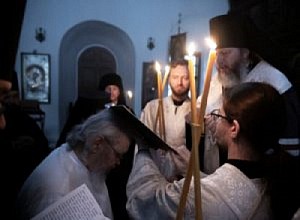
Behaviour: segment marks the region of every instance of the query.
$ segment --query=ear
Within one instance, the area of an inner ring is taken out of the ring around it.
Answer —
[[[236,138],[238,135],[240,130],[240,126],[238,121],[237,120],[233,120],[233,121],[230,128],[230,133],[232,138]]]

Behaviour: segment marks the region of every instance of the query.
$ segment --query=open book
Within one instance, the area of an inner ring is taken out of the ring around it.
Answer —
[[[109,109],[112,118],[119,126],[123,131],[124,132],[135,139],[137,143],[143,145],[141,146],[157,149],[161,149],[167,151],[173,151],[174,153],[178,153],[166,143],[158,136],[138,119],[135,115],[131,113],[129,109],[126,108],[126,106],[118,105],[116,106],[111,106]]]
[[[109,218],[105,217],[99,205],[88,188],[85,184],[84,184],[72,191],[62,198],[48,207],[40,213],[31,220],[109,220]]]

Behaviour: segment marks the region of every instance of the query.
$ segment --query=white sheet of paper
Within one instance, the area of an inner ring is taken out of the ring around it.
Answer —
[[[32,220],[109,220],[109,218],[105,217],[99,205],[88,188],[85,184],[84,184],[69,193],[61,199],[51,205],[44,210],[40,213],[35,216]]]

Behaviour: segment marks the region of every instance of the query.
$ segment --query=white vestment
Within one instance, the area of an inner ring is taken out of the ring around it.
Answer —
[[[163,99],[164,118],[165,124],[165,142],[171,147],[177,149],[181,148],[182,150],[186,150],[186,128],[185,119],[186,115],[190,113],[191,103],[189,99],[187,99],[179,106],[175,105],[170,95]],[[143,110],[141,114],[141,121],[149,128],[159,136],[159,123],[157,119],[156,120],[159,103],[158,99],[155,99],[148,102]],[[157,150],[156,152],[152,152],[156,162],[159,166],[161,172],[165,174],[167,177],[172,179],[174,174],[174,165],[170,157],[169,153],[161,150]],[[163,135],[160,139],[164,139]]]
[[[18,210],[23,219],[29,219],[42,211],[46,208],[66,195],[70,192],[83,184],[86,184],[98,203],[104,214],[108,218],[113,219],[109,196],[105,181],[105,175],[93,174],[85,167],[75,154],[73,150],[68,150],[68,144],[64,144],[60,147],[55,149],[51,153],[32,173],[25,182],[19,194],[18,201]]]
[[[237,168],[231,164],[225,163],[212,174],[205,176],[202,172],[201,185],[202,219],[222,219],[226,220],[241,219],[271,219],[271,213],[269,197],[266,188],[267,184],[265,179],[250,179]],[[135,164],[129,178],[127,186],[127,191],[128,199],[126,207],[131,217],[138,220],[175,219],[185,178],[178,181],[168,182],[160,172],[148,152],[138,152]],[[194,180],[192,179],[190,185],[189,192],[187,198],[184,219],[195,219]]]

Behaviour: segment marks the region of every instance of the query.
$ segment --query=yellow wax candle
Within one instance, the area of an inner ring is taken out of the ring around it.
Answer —
[[[165,65],[165,72],[163,81],[162,86],[162,91],[164,91],[164,90],[168,76],[170,69],[171,68],[167,65],[166,67]]]
[[[161,73],[159,61],[158,63],[156,60],[155,67],[157,74],[157,84],[158,98],[161,99],[162,97],[162,75]]]
[[[191,109],[192,123],[196,123],[197,118],[196,101],[196,94],[195,79],[194,62],[193,55],[195,51],[195,46],[192,42],[189,46],[188,51],[189,57],[188,61],[189,73],[190,86],[191,96]]]
[[[213,68],[216,58],[216,53],[215,49],[216,45],[211,39],[206,39],[211,49],[210,50],[206,69],[204,86],[201,99],[200,114],[200,120],[203,120],[207,103],[207,99],[209,90],[210,84]]]
[[[158,96],[159,104],[158,109],[158,113],[159,129],[160,137],[163,137],[164,140],[166,140],[165,133],[164,113],[163,112],[163,104],[162,87],[162,76],[161,72],[160,65],[157,61],[155,64],[155,66],[157,74],[157,78]]]

